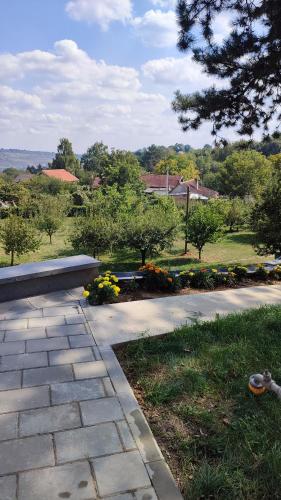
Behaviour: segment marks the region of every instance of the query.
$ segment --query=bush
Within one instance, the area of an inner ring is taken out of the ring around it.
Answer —
[[[181,288],[181,279],[173,275],[166,270],[156,266],[152,263],[149,263],[144,266],[142,266],[139,270],[144,272],[144,285],[148,290],[153,291],[163,291],[174,292]]]
[[[232,272],[236,274],[238,280],[242,280],[245,279],[248,273],[248,271],[247,267],[243,266],[240,266],[239,265],[229,268],[228,269],[229,272]]]
[[[281,266],[277,266],[271,271],[270,271],[269,275],[270,279],[276,280],[277,281],[281,280]]]
[[[265,268],[263,264],[258,264],[256,269],[254,273],[253,274],[253,278],[257,280],[261,280],[265,281],[269,279],[270,277],[270,271],[269,271]]]
[[[91,283],[86,286],[83,295],[88,300],[91,305],[101,305],[105,303],[110,303],[115,302],[119,295],[120,289],[117,285],[118,281],[117,277],[108,271],[97,278]]]

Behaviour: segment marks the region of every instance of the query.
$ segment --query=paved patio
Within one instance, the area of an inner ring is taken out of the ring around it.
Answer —
[[[60,499],[87,500],[97,499],[126,500],[181,499],[173,479],[119,364],[110,346],[99,348],[96,344],[84,314],[86,304],[81,297],[82,289],[58,292],[42,296],[0,304],[0,500],[51,500]]]
[[[81,289],[61,292],[0,304],[0,500],[47,500],[62,499],[85,500],[100,499],[123,500],[176,500],[182,498],[124,374],[112,349],[112,344],[135,338],[145,332],[154,335],[165,333],[182,324],[191,323],[196,319],[211,319],[218,313],[222,314],[264,304],[281,303],[281,286],[270,286],[130,303],[90,308],[81,297]]]

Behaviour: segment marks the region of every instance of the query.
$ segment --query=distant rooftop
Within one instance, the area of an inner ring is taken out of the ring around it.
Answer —
[[[42,170],[42,174],[43,174],[51,178],[54,178],[61,181],[66,182],[78,182],[79,180],[78,178],[66,170],[64,169],[45,169],[47,170]]]

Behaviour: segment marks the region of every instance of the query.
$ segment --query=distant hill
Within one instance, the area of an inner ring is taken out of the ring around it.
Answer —
[[[55,153],[50,152],[34,151],[14,149],[0,149],[0,170],[7,168],[12,167],[25,170],[28,165],[33,166],[31,165],[37,166],[39,163],[43,166],[48,166],[48,163],[51,162],[55,155]]]

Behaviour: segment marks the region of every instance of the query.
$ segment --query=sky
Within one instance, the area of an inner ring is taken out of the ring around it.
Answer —
[[[178,30],[175,13],[175,0],[0,0],[1,23],[0,38],[0,147],[52,151],[56,149],[60,137],[69,137],[76,153],[82,153],[96,141],[102,141],[111,147],[134,150],[154,143],[168,146],[177,142],[199,147],[212,142],[209,123],[204,124],[199,130],[183,133],[171,108],[171,102],[176,89],[191,92],[208,87],[215,82],[202,72],[201,67],[194,62],[190,54],[180,53],[176,47]],[[215,39],[220,42],[230,32],[230,23],[227,17],[220,15],[215,23]],[[230,130],[227,137],[234,138],[234,134]]]

